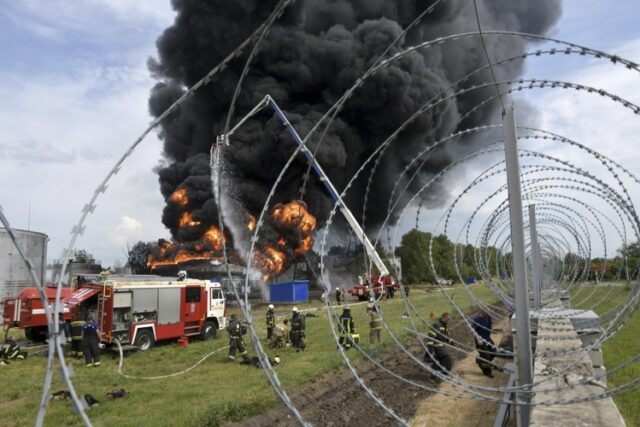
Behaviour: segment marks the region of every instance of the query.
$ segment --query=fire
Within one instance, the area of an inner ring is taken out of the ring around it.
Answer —
[[[185,205],[189,202],[186,189],[182,188],[178,188],[169,198],[169,200],[174,203],[178,205],[184,206]]]
[[[225,243],[224,238],[222,234],[218,228],[212,225],[205,233],[203,237],[215,251],[221,251],[223,246]]]
[[[253,215],[249,214],[248,213],[249,218],[247,223],[247,227],[249,231],[253,232],[255,230],[256,226],[256,219]]]
[[[254,253],[254,261],[261,269],[263,273],[262,279],[266,282],[272,277],[280,273],[284,268],[287,258],[285,253],[271,246],[267,246],[264,250]]]
[[[181,228],[186,226],[193,227],[200,225],[202,223],[199,221],[194,220],[189,212],[184,212],[181,217],[179,221],[179,225]]]
[[[295,253],[298,257],[299,256],[311,250],[314,240],[312,236],[308,236],[302,240],[301,244],[302,245],[295,249]]]
[[[272,212],[272,217],[274,222],[291,227],[298,228],[303,235],[308,235],[315,230],[316,224],[316,218],[308,212],[306,204],[301,201],[295,200],[285,204],[280,204],[275,206]]]
[[[185,262],[195,260],[206,260],[221,259],[221,257],[214,256],[211,252],[202,252],[202,253],[191,251],[184,249],[180,249],[173,258],[165,259],[155,259],[150,255],[147,260],[147,266],[152,269],[154,269],[163,266],[176,265]]]
[[[280,237],[280,238],[277,242],[279,246],[284,247],[288,246],[287,245],[286,240],[282,237]]]

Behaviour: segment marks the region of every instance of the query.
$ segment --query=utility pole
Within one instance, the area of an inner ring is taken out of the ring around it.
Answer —
[[[533,281],[532,285],[533,295],[533,306],[534,310],[539,310],[541,307],[541,287],[542,282],[541,271],[541,262],[540,249],[537,232],[536,221],[536,210],[534,204],[529,204],[529,221],[532,267],[532,277]]]
[[[517,147],[517,136],[515,118],[515,108],[512,104],[507,107],[503,117],[503,123],[507,179],[509,203],[514,284],[516,309],[515,313],[516,319],[517,370],[518,374],[517,382],[518,386],[522,387],[532,383],[532,355],[530,333],[527,279],[524,237],[523,210],[521,194],[521,182],[519,162]],[[516,396],[518,403],[525,403],[516,406],[517,420],[518,427],[528,427],[530,419],[530,406],[526,405],[531,399],[531,390],[526,388],[522,391],[518,391]]]

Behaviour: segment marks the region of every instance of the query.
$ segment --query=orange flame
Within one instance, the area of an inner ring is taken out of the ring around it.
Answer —
[[[186,226],[193,227],[200,225],[202,223],[199,221],[194,220],[189,212],[184,212],[181,217],[179,221],[179,225],[181,228]]]
[[[247,223],[247,227],[249,231],[254,231],[256,227],[256,219],[253,215],[249,214],[248,213],[249,218]]]
[[[223,246],[225,243],[224,238],[222,234],[218,228],[212,225],[205,233],[203,237],[210,245],[215,251],[221,251]]]
[[[182,188],[178,188],[169,198],[169,200],[174,203],[178,205],[184,206],[185,205],[189,202],[186,189]]]
[[[280,273],[284,268],[287,258],[285,253],[271,246],[267,246],[262,252],[255,252],[254,257],[254,261],[261,269],[263,273],[262,279],[266,282],[272,277]]]
[[[311,250],[312,246],[313,246],[314,240],[312,236],[307,236],[302,240],[301,244],[302,245],[295,249],[295,253],[298,257],[299,256]]]
[[[308,212],[306,204],[301,201],[295,200],[285,204],[280,204],[275,206],[272,212],[272,216],[273,220],[287,226],[299,228],[302,234],[307,235],[314,231],[316,226],[316,218]]]
[[[167,259],[154,259],[150,254],[147,260],[147,266],[152,269],[154,269],[163,266],[176,265],[185,262],[195,260],[202,260],[223,259],[220,257],[215,256],[210,252],[195,252],[184,249],[180,249],[173,258]]]

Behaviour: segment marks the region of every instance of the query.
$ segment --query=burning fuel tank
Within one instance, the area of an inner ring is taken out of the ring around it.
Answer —
[[[7,297],[18,295],[22,289],[35,286],[28,269],[18,253],[6,229],[0,227],[0,301]],[[16,237],[18,243],[25,254],[32,262],[39,279],[44,282],[45,276],[48,236],[43,233],[31,231],[13,229],[13,232]],[[0,305],[0,313],[2,310],[2,305]]]

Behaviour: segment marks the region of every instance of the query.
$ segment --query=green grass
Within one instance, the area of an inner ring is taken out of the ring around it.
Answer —
[[[87,412],[95,426],[182,426],[186,425],[213,426],[259,414],[277,403],[277,398],[262,370],[227,361],[226,350],[221,350],[188,373],[172,378],[151,381],[127,379],[117,373],[118,357],[103,351],[101,368],[84,367],[82,361],[71,361],[75,372],[73,382],[80,394],[90,393],[100,401],[100,406],[92,408]],[[307,318],[307,350],[298,354],[290,347],[279,352],[282,362],[276,369],[280,379],[288,392],[322,374],[342,369],[344,365],[328,325],[326,311],[315,311],[319,318]],[[33,424],[38,409],[46,361],[44,357],[35,356],[21,362],[17,361],[1,369],[0,406],[0,417],[4,426],[21,426]],[[138,352],[125,357],[124,372],[131,375],[146,376],[169,374],[186,369],[212,350],[226,346],[228,342],[226,333],[221,332],[215,340],[207,342],[193,340],[187,347],[178,348],[174,343],[159,345],[147,352]],[[402,339],[408,338],[408,320],[402,318],[405,308],[401,298],[382,302],[383,314],[394,332]],[[416,290],[410,294],[411,300],[425,318],[430,312],[455,311],[447,304],[443,295]],[[50,426],[78,426],[82,423],[72,410],[70,402],[52,401],[44,424]],[[352,309],[357,328],[361,334],[361,344],[368,350],[379,351],[368,347],[368,320],[364,304]],[[116,388],[125,388],[130,394],[128,398],[108,402],[104,393]],[[476,296],[485,301],[494,302],[494,297],[485,286],[478,284],[470,287]],[[473,309],[465,290],[455,289],[455,302],[466,310]],[[290,306],[276,306],[277,315],[289,317]],[[67,389],[56,373],[52,390]],[[261,335],[265,335],[264,322],[261,318],[255,322]],[[386,336],[382,351],[392,346],[391,340]],[[260,307],[253,312],[255,316],[263,315],[264,310]],[[351,351],[350,356],[359,360],[357,352]],[[251,346],[247,341],[247,347],[252,355]],[[321,304],[317,302],[301,306]]]
[[[605,365],[609,370],[625,362],[634,356],[640,354],[640,337],[638,332],[640,328],[640,313],[636,312],[620,331],[605,343],[603,347]],[[589,308],[595,306],[595,310],[598,314],[602,314],[614,308],[622,302],[626,301],[631,289],[620,284],[614,287],[601,286],[586,300],[578,308]],[[640,391],[635,391],[614,396],[614,400],[625,420],[628,426],[640,426]],[[636,362],[608,377],[609,388],[619,386],[640,377],[640,362]],[[583,298],[588,296],[590,292],[582,292]]]

